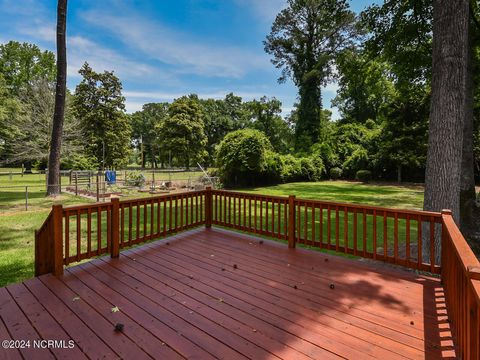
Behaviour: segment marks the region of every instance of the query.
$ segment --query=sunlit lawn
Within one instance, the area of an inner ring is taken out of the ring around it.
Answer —
[[[33,208],[44,210],[23,211],[22,204],[16,204],[17,210],[11,211],[11,205],[15,206],[15,200],[5,195],[0,200],[0,285],[4,285],[22,280],[33,276],[34,246],[34,230],[39,228],[45,219],[53,202],[60,202],[67,205],[86,203],[90,200],[69,195],[65,195],[53,201],[44,197],[44,192],[38,191],[30,200]],[[423,196],[423,190],[418,187],[407,187],[346,182],[335,182],[327,181],[316,183],[295,183],[243,190],[254,193],[272,195],[295,195],[299,198],[358,203],[390,207],[417,209],[421,208]],[[144,209],[139,208],[139,235],[143,234],[144,225]],[[379,243],[383,241],[383,219],[377,218]],[[136,209],[132,209],[132,237],[136,238]],[[129,238],[128,215],[128,210],[125,214],[124,233],[125,239]],[[322,225],[322,232],[325,240],[327,237],[327,217],[325,212]],[[332,242],[335,238],[335,211],[331,213]],[[105,247],[106,233],[106,220],[102,218],[102,242]],[[86,219],[81,219],[82,239],[86,239]],[[307,222],[307,237],[313,236],[310,215]],[[401,238],[405,236],[405,223],[399,222],[399,232]],[[315,220],[316,238],[320,238],[320,222]],[[76,224],[72,222],[70,231],[73,240],[76,232]],[[343,245],[344,228],[340,227],[339,232],[340,243]],[[156,230],[158,214],[154,207],[154,230]],[[411,238],[416,238],[414,224],[412,223]],[[372,227],[373,220],[368,216],[366,225]],[[9,207],[9,212],[1,212],[1,206]],[[339,212],[339,222],[343,225],[343,213]],[[352,241],[352,229],[349,228],[348,240]],[[75,245],[72,244],[70,255],[75,255]],[[277,216],[275,216],[274,228],[278,228]],[[369,242],[366,247],[371,250],[373,245]],[[389,233],[387,239],[390,244],[392,239]],[[279,227],[283,229],[283,216]],[[387,223],[392,229],[391,218]],[[160,216],[163,223],[163,209]],[[301,216],[302,225],[304,220],[302,211]],[[351,213],[348,219],[352,222]],[[92,224],[95,228],[95,217]],[[86,245],[82,242],[83,251]],[[359,222],[359,230],[363,223]],[[146,230],[150,228],[149,222]],[[167,213],[167,224],[169,218]]]

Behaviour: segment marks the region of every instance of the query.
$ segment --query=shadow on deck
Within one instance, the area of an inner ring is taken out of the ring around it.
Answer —
[[[0,289],[0,339],[32,340],[30,348],[15,350],[0,350],[1,358],[80,358],[229,359],[368,359],[438,359],[455,357],[444,300],[443,289],[440,280],[380,264],[351,260],[304,249],[288,249],[285,245],[221,229],[200,228],[122,252],[119,259],[104,257],[66,269],[64,276],[46,275]],[[33,339],[66,340],[64,348],[34,349]],[[74,340],[74,346],[70,350],[68,340]],[[122,331],[114,331],[116,326],[123,327]]]

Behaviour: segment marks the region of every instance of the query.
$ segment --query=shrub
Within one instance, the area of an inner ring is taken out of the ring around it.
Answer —
[[[260,173],[265,173],[267,166],[267,161],[268,152],[272,151],[272,147],[267,137],[261,132],[257,130],[247,129],[232,132],[226,135],[217,147],[216,160],[220,176],[226,186],[239,185],[253,185],[258,183]]]
[[[135,186],[142,187],[144,186],[146,181],[145,177],[142,173],[138,172],[131,172],[127,174],[125,181],[125,185],[130,186]]]
[[[333,167],[335,168],[330,169],[330,177],[332,180],[336,180],[341,178],[342,174],[342,169],[337,167]]]
[[[368,182],[371,180],[372,176],[372,172],[368,170],[360,170],[356,172],[356,180],[358,180],[364,182]]]

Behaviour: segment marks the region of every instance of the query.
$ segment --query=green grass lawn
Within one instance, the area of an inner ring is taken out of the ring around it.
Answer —
[[[411,209],[422,209],[423,203],[423,188],[419,186],[406,186],[375,184],[365,184],[357,182],[339,181],[323,181],[314,183],[294,183],[282,184],[274,186],[245,189],[240,190],[247,192],[267,195],[282,196],[295,195],[297,198],[330,201],[372,205],[394,208]]]
[[[33,276],[34,246],[34,230],[39,228],[47,216],[52,204],[57,202],[67,205],[86,203],[90,200],[65,194],[54,200],[49,199],[44,197],[44,192],[39,191],[37,195],[31,198],[33,211],[24,211],[21,204],[15,205],[14,199],[0,198],[0,286],[20,281]],[[398,186],[371,184],[364,184],[336,181],[326,181],[315,183],[294,183],[262,188],[248,189],[243,190],[254,193],[273,195],[295,195],[299,198],[358,203],[390,207],[417,209],[422,207],[423,192],[420,187]],[[143,210],[140,209],[140,225],[143,230]],[[85,237],[85,220],[82,220],[82,236]],[[73,239],[76,229],[73,224],[70,230]],[[41,183],[38,175],[31,175],[38,178],[30,181]],[[379,237],[383,236],[380,224],[378,225]],[[9,211],[2,211],[2,206],[8,207]],[[12,206],[19,206],[15,211],[10,210]],[[102,229],[107,228],[102,220]],[[136,224],[136,216],[134,212],[133,220]],[[311,234],[310,225],[307,233]],[[72,252],[76,249],[72,247]]]

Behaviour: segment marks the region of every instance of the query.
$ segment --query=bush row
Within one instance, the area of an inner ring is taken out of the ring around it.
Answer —
[[[310,156],[297,157],[275,153],[266,136],[259,130],[245,129],[229,133],[218,146],[216,155],[217,168],[215,176],[219,176],[223,184],[228,187],[267,185],[285,182],[318,181],[329,176],[332,180],[343,178],[343,170],[337,167],[331,168],[327,175],[326,168],[321,157],[317,152]],[[358,170],[356,174],[356,179],[367,183],[373,175],[369,170]]]

